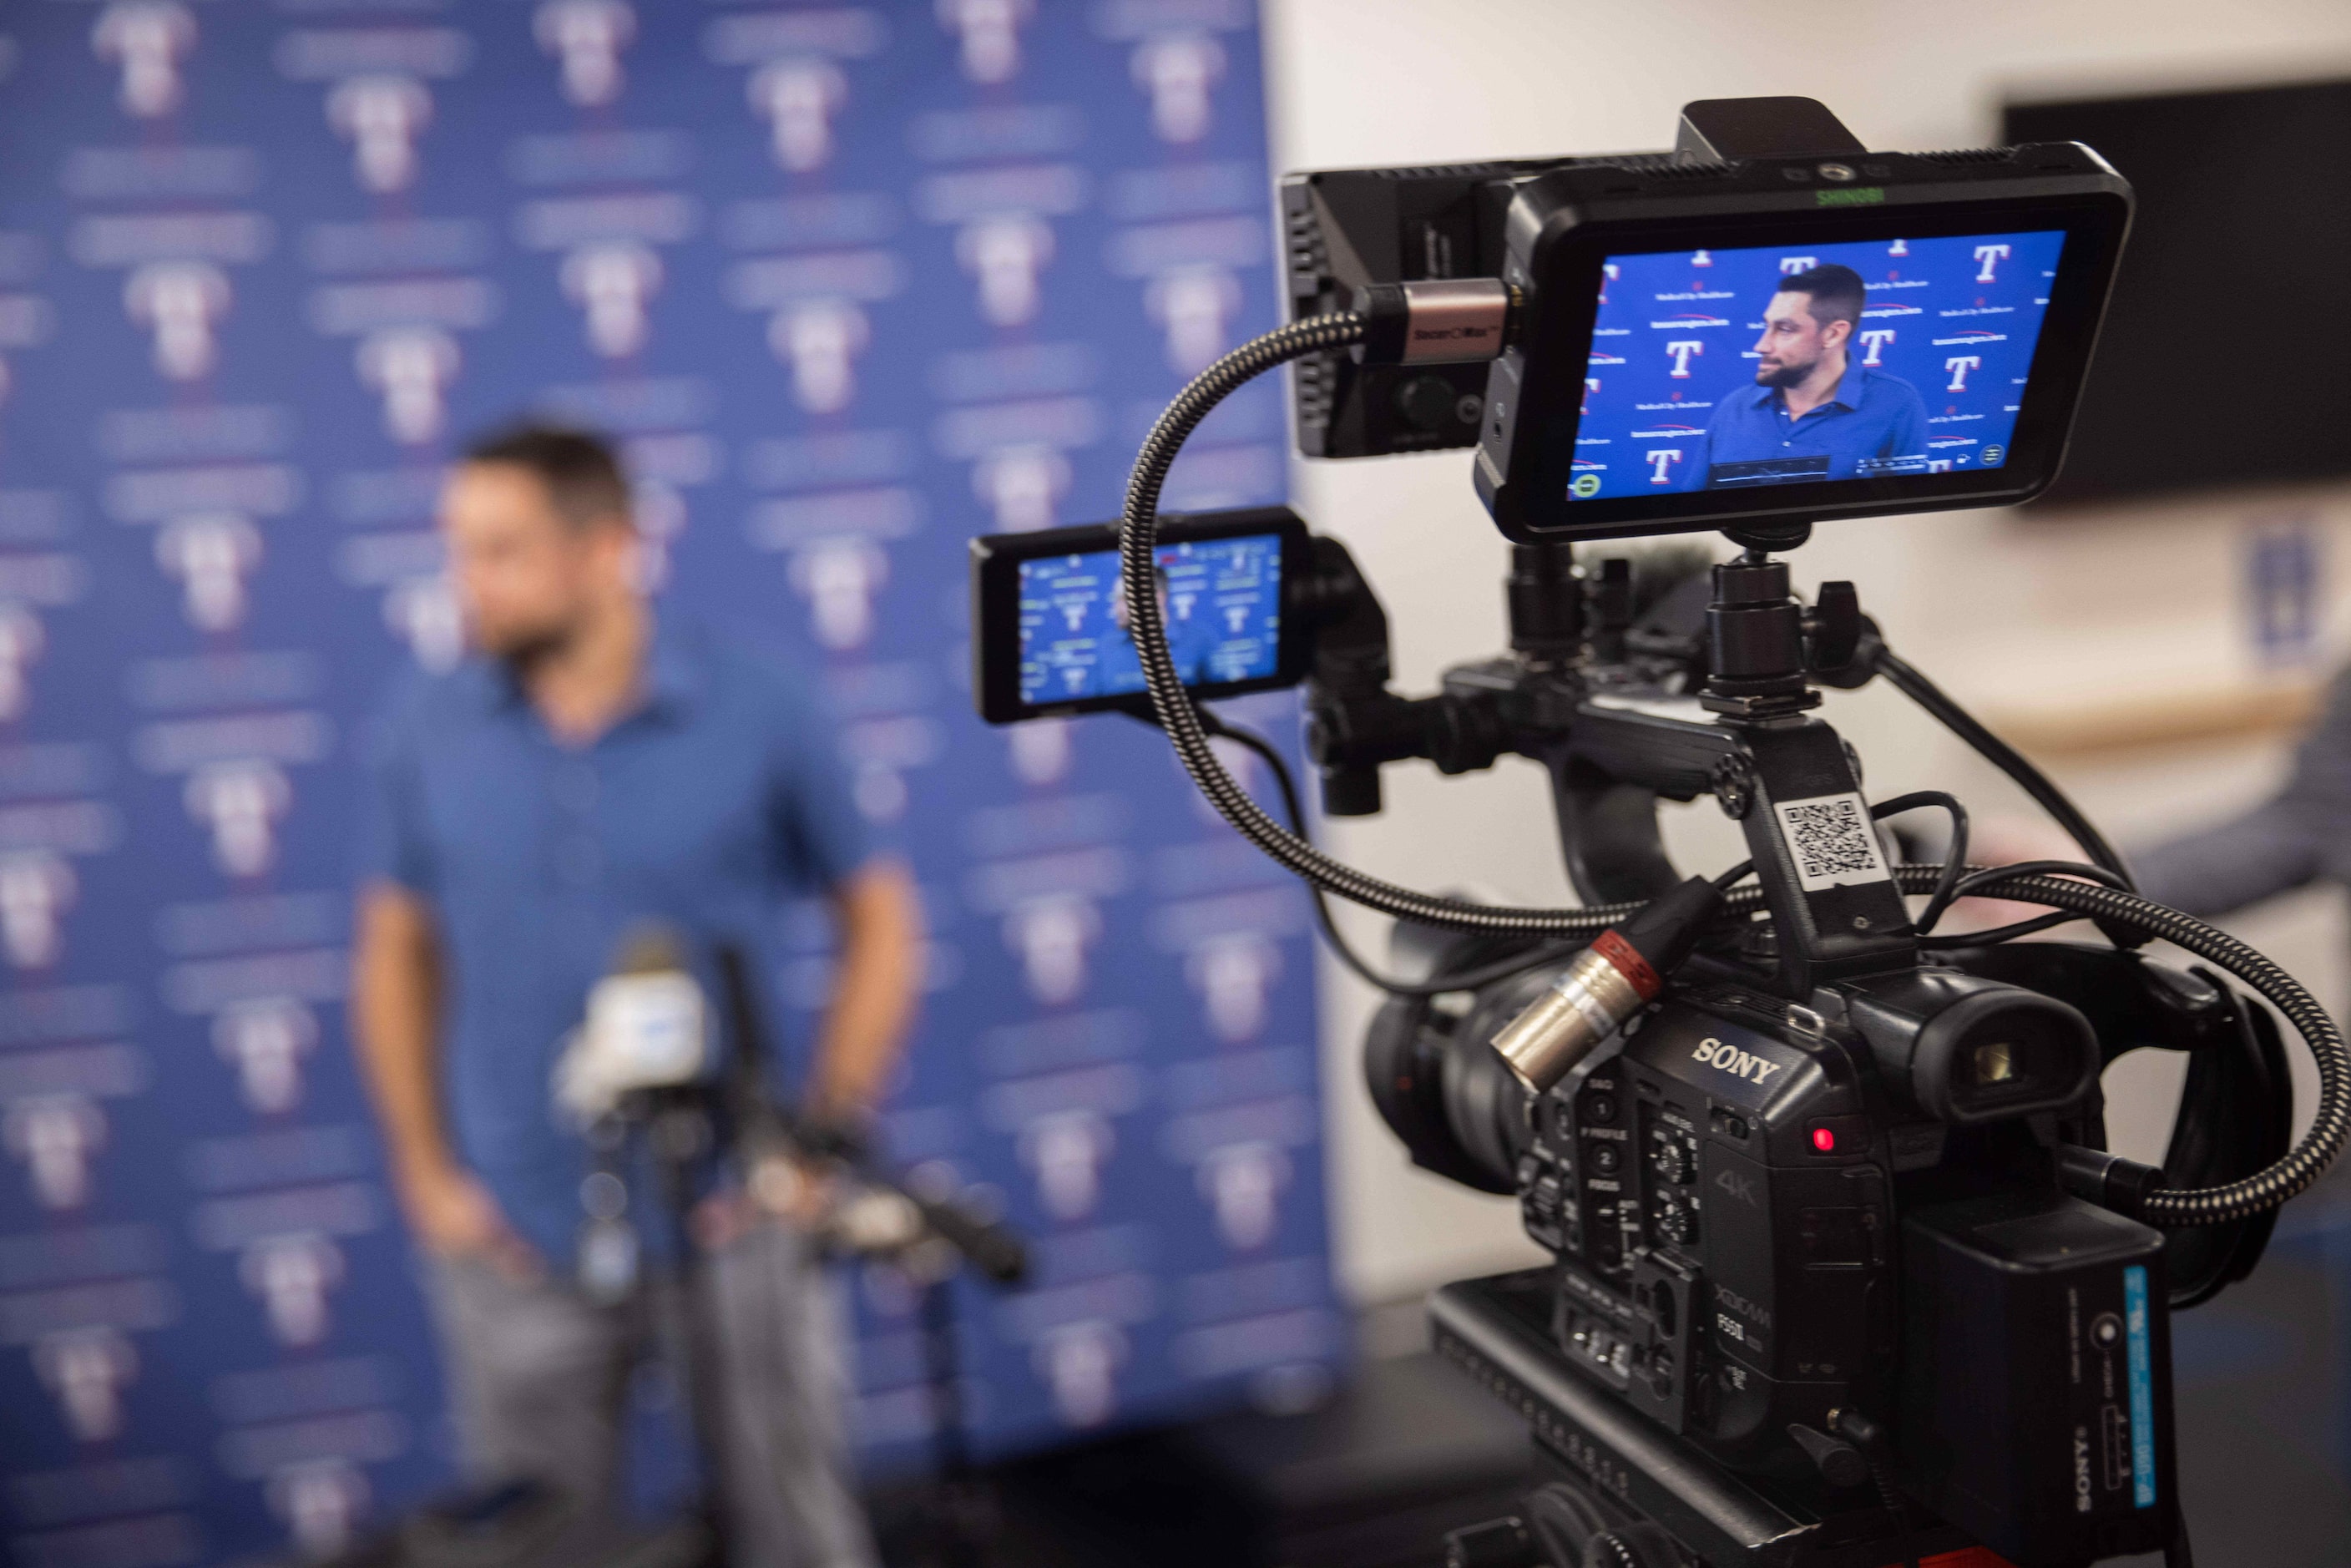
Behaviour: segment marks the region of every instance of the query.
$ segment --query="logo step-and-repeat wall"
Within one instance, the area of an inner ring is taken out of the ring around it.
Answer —
[[[462,648],[430,518],[441,464],[471,430],[531,409],[604,429],[624,441],[666,605],[758,628],[797,652],[835,711],[860,809],[912,853],[933,930],[925,1021],[887,1126],[897,1155],[992,1185],[1040,1244],[1032,1289],[962,1291],[973,1419],[998,1450],[1257,1396],[1308,1396],[1344,1351],[1326,1266],[1309,936],[1303,897],[1204,811],[1155,734],[1114,718],[991,732],[968,712],[964,539],[1113,515],[1128,459],[1160,402],[1219,350],[1277,320],[1256,23],[1249,0],[904,0],[867,6],[582,0],[119,0],[16,5],[0,25],[0,1507],[21,1568],[157,1568],[334,1546],[448,1475],[435,1361],[343,1030],[355,737],[402,661],[444,668]],[[918,1456],[929,1428],[911,1299],[886,1272],[841,1271],[859,1338],[857,1431],[876,1464]],[[1262,504],[1283,494],[1283,410],[1270,383],[1219,412],[1175,476],[1171,506]],[[778,1007],[804,1051],[828,977],[823,921],[789,918]],[[1255,717],[1286,732],[1295,708],[1262,698]]]

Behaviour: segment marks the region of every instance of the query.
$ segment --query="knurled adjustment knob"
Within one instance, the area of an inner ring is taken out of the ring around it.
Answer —
[[[1677,1140],[1668,1138],[1658,1145],[1652,1155],[1652,1166],[1666,1181],[1677,1185],[1688,1185],[1695,1177],[1695,1161],[1688,1147]]]

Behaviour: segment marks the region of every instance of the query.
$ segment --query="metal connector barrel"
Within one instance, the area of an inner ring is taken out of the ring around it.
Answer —
[[[1491,1045],[1518,1080],[1532,1093],[1541,1094],[1559,1082],[1644,1005],[1643,994],[1598,944],[1577,956],[1555,982],[1492,1038]]]
[[[1509,343],[1517,293],[1497,278],[1460,278],[1372,285],[1357,290],[1352,306],[1365,320],[1364,338],[1349,351],[1359,362],[1390,364],[1471,363],[1498,357]]]

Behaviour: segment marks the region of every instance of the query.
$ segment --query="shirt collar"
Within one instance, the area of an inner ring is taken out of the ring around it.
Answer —
[[[705,674],[685,634],[657,617],[643,679],[643,701],[632,712],[679,719],[690,713],[705,691]],[[528,698],[513,665],[505,660],[477,657],[468,662],[467,671],[485,707],[494,710],[515,710],[528,706]]]
[[[1858,359],[1848,352],[1848,368],[1839,382],[1834,400],[1850,410],[1857,410],[1863,399],[1867,372]]]
[[[1828,402],[1839,404],[1848,410],[1857,410],[1863,398],[1867,372],[1859,361],[1849,354],[1847,368]],[[1757,386],[1753,406],[1759,409],[1774,406],[1784,410],[1785,404],[1782,387]]]

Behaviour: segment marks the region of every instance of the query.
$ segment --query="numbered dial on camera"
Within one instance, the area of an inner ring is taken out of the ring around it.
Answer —
[[[1687,1114],[1669,1103],[1662,1106],[1644,1103],[1641,1108],[1644,1156],[1646,1171],[1647,1214],[1653,1243],[1685,1249],[1695,1248],[1699,1239],[1698,1183],[1699,1162],[1698,1131]]]

